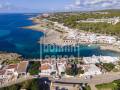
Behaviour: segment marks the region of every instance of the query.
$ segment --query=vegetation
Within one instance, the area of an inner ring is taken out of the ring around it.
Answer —
[[[76,58],[74,59],[70,59],[69,62],[71,64],[83,64],[82,58],[78,58],[80,59]]]
[[[69,65],[70,63],[71,68],[67,68],[66,70],[66,74],[69,75],[76,76],[74,75],[83,74],[84,73],[84,69],[83,71],[82,67],[77,67],[77,64],[83,64],[82,60],[80,59],[76,59],[78,58],[69,60]]]
[[[85,20],[89,18],[93,18],[97,19],[104,18],[111,18],[117,16],[119,16],[120,18],[120,11],[117,10],[117,11],[108,10],[108,14],[97,14],[92,12],[86,13],[63,13],[59,14],[61,13],[55,14],[55,15],[48,18],[49,19],[53,21],[56,21],[60,23],[64,23],[64,25],[69,27],[72,28],[78,29],[80,30],[92,32],[106,34],[115,35],[120,36],[120,28],[119,30],[120,26],[120,23],[119,23],[115,25],[110,24],[106,23],[78,23],[75,21],[84,20]]]
[[[0,88],[0,90],[23,90],[21,89],[25,90],[23,89],[28,90],[50,90],[50,85],[49,87],[50,83],[49,85],[50,82],[46,79],[48,78],[44,78],[42,79],[34,79],[25,81],[21,83],[10,86],[2,88]],[[90,85],[89,87],[86,83],[85,87],[81,87],[84,89],[82,90],[91,90]],[[47,81],[47,83],[43,82],[46,81]],[[43,79],[44,79],[45,80],[43,80]]]
[[[84,90],[91,90],[90,86],[86,85],[87,86],[82,89]]]
[[[69,75],[74,76],[79,74],[83,74],[84,73],[84,69],[83,71],[81,67],[77,68],[77,65],[76,64],[72,64],[71,67],[72,68],[67,68],[66,70],[66,74]]]
[[[40,71],[39,69],[40,65],[40,62],[38,61],[30,61],[30,65],[28,71],[31,75],[38,75]]]
[[[7,60],[3,61],[3,63],[4,65],[15,64],[19,63],[21,61],[18,59],[14,59],[16,60]]]
[[[112,71],[115,67],[116,66],[112,63],[103,63],[103,65],[102,65],[104,69],[108,71],[108,72]]]
[[[47,86],[43,83],[45,82],[40,82],[40,80],[38,79],[33,79],[31,80],[30,80],[17,84],[7,87],[1,88],[0,90],[19,90],[23,89],[30,90],[50,90],[48,88],[50,87],[48,86]],[[46,88],[47,88],[48,89],[46,89]]]
[[[120,70],[120,61],[118,61],[114,69],[112,70],[115,72],[119,72]]]
[[[96,85],[96,88],[98,88],[98,90],[120,90],[120,80],[116,80],[110,83],[106,83],[98,85]]]

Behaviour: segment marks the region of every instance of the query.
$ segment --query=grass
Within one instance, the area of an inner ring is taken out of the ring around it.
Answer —
[[[16,64],[20,62],[21,61],[16,59],[14,60],[7,60],[2,63],[6,65],[12,64]]]
[[[116,80],[110,83],[107,83],[96,85],[96,88],[99,90],[120,90],[120,80]]]
[[[103,63],[103,68],[109,72],[113,70],[115,67],[115,65],[111,63]]]
[[[116,87],[113,83],[109,83],[107,84],[103,84],[97,85],[95,86],[99,89],[98,90],[111,89],[111,90],[115,87]]]
[[[85,89],[82,90],[91,90],[90,86],[86,86]]]

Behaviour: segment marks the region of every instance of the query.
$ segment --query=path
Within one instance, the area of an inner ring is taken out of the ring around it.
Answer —
[[[92,90],[98,90],[96,89],[95,89],[95,85],[99,84],[112,82],[112,81],[120,79],[120,72],[116,72],[118,73],[109,73],[96,76],[95,76],[91,79],[77,78],[73,77],[75,78],[63,78],[59,80],[56,80],[52,78],[49,80],[52,80],[52,82],[63,83],[74,84],[87,83],[91,86]],[[8,83],[4,84],[6,85],[1,85],[0,87],[4,87],[19,83],[20,83],[27,80],[33,79],[33,77],[25,77],[23,78],[17,79],[16,81],[12,81]]]
[[[95,85],[99,84],[112,82],[112,81],[120,79],[120,72],[116,72],[118,73],[109,73],[96,76],[95,76],[91,79],[77,78],[63,78],[59,80],[53,80],[55,79],[52,80],[53,82],[64,83],[79,84],[80,83],[87,83],[91,86],[92,90],[97,90],[95,87]]]
[[[91,88],[91,90],[97,90],[97,89],[94,84],[89,84]]]

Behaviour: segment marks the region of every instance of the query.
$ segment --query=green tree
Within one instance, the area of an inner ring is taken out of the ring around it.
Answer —
[[[103,68],[110,72],[110,71],[114,69],[115,65],[112,63],[103,63]]]

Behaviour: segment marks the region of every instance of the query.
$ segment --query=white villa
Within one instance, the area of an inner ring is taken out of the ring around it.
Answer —
[[[78,40],[78,43],[96,43],[97,41],[96,37],[98,37],[94,34],[88,33],[90,34],[86,33],[82,33],[78,32],[80,33],[76,36]]]
[[[117,42],[117,38],[113,36],[108,36],[100,34],[89,33],[85,32],[80,32],[79,30],[75,30],[71,29],[66,26],[64,26],[64,25],[57,22],[52,22],[54,23],[54,27],[57,29],[61,30],[61,31],[65,32],[64,36],[63,37],[63,44],[66,45],[73,45],[77,44],[81,43],[79,44],[83,43],[94,44],[98,43],[99,44],[113,44]],[[107,18],[103,19],[105,18],[101,19],[86,20],[84,21],[87,22],[89,21],[94,22],[92,21],[96,22],[100,22],[98,21],[102,22],[106,22],[111,23],[109,22],[114,23],[112,22],[116,23],[120,21],[120,18],[119,17],[115,17],[113,18],[109,18],[105,19]]]
[[[85,72],[83,75],[84,76],[93,76],[102,74],[101,69],[96,66],[97,65],[91,64],[89,65],[88,65],[84,67],[83,68]]]
[[[93,64],[102,62],[103,63],[114,63],[118,61],[119,61],[119,57],[105,56],[94,56],[90,57],[83,57],[83,60],[85,64]]]
[[[99,60],[101,61],[99,62],[108,63],[114,63],[120,60],[119,57],[106,56],[100,56]]]
[[[114,43],[115,46],[119,46],[120,49],[120,41],[118,41]]]
[[[23,74],[26,75],[27,71],[28,61],[21,61],[20,63],[16,64],[11,64],[4,67],[0,70],[0,84],[2,84],[6,82],[8,82],[12,80],[16,80],[18,77],[18,76],[22,74],[23,76]]]
[[[12,65],[9,65],[5,67],[3,68],[5,69],[0,70],[0,84],[2,84],[2,83],[6,82],[17,79],[18,75],[17,70],[17,66],[19,65],[15,64],[10,64]]]
[[[99,58],[100,57],[94,56],[90,57],[83,57],[83,60],[85,64],[91,64],[100,63]]]
[[[98,35],[97,34],[89,33],[81,33],[83,32],[71,31],[70,29],[70,33],[69,31],[65,36],[63,40],[64,42],[64,44],[73,44],[84,43],[93,44],[97,43],[102,44],[113,44],[117,42],[117,38],[113,36]]]
[[[102,43],[113,44],[118,41],[117,40],[115,37],[109,36],[98,36],[97,38],[97,42],[100,43]]]
[[[55,73],[57,72],[55,71],[53,66],[50,65],[50,63],[45,63],[41,65],[40,69],[41,71],[39,75],[44,76],[45,75],[46,76],[50,76],[52,72],[56,72]]]
[[[62,72],[65,72],[66,67],[65,69],[66,61],[62,60],[56,61],[49,60],[45,61],[46,60],[42,61],[41,60],[41,65],[39,69],[42,71],[39,73],[39,75],[44,76],[49,76],[53,74],[57,76],[57,75],[61,75]]]

